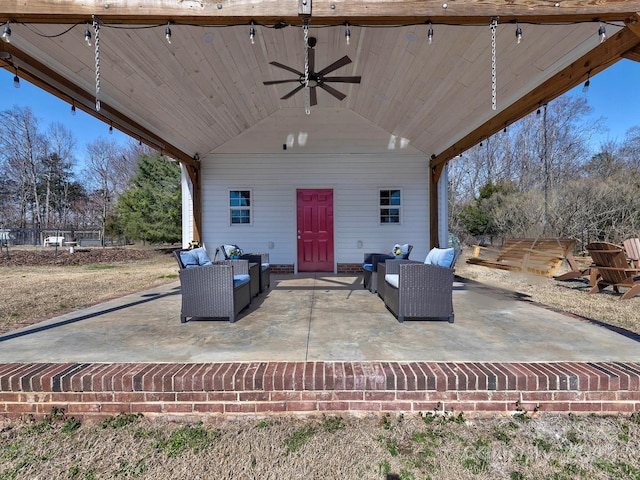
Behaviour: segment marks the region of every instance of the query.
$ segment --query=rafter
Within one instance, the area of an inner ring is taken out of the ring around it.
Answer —
[[[471,24],[486,23],[486,19],[498,15],[501,23],[513,22],[554,23],[597,21],[628,21],[640,8],[640,1],[603,0],[596,2],[577,0],[552,1],[548,0],[518,0],[509,2],[466,0],[458,0],[449,4],[440,0],[396,0],[392,1],[342,0],[314,0],[310,22],[315,25],[335,25],[348,21],[352,24],[385,25],[431,22],[435,24]],[[87,2],[79,0],[59,0],[55,2],[48,0],[2,0],[0,7],[0,21],[9,20],[28,23],[72,23],[85,21],[96,15],[104,22],[139,24],[165,23],[170,20],[182,23],[219,25],[228,24],[246,24],[253,21],[267,25],[279,23],[298,25],[302,23],[298,0],[190,0],[120,0],[116,2]]]

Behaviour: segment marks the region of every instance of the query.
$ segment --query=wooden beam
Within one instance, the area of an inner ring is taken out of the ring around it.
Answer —
[[[640,9],[640,1],[601,0],[597,1],[575,0],[515,0],[507,2],[497,1],[457,0],[453,3],[440,0],[390,0],[382,1],[360,0],[314,0],[310,24],[321,25],[336,25],[348,21],[353,25],[387,25],[431,22],[435,24],[486,24],[489,17],[500,16],[501,23],[518,21],[522,23],[555,23],[601,21],[625,21]],[[95,15],[104,22],[139,24],[163,24],[171,20],[177,23],[220,25],[237,24],[247,24],[253,20],[258,24],[273,25],[280,23],[301,26],[303,19],[299,14],[301,0],[119,0],[115,2],[88,2],[84,0],[2,0],[0,7],[0,21],[10,20],[27,23],[71,23],[88,21]]]
[[[202,221],[201,177],[200,163],[196,165],[184,165],[192,185],[192,198],[193,226],[192,239],[201,243]]]
[[[548,103],[586,80],[589,73],[593,76],[621,59],[629,52],[634,52],[640,45],[640,38],[628,28],[624,28],[613,36],[523,97],[507,107],[482,125],[443,151],[436,154],[432,159],[430,164],[433,169],[444,164],[480,142],[537,109],[541,105]]]
[[[18,66],[17,75],[42,89],[94,117],[151,147],[187,165],[198,166],[199,164],[192,156],[172,145],[167,144],[165,140],[120,112],[102,100],[100,112],[95,110],[95,96],[74,84],[42,63],[18,49],[12,44],[2,44],[2,51],[8,53],[11,57],[3,61],[1,67],[15,74]]]

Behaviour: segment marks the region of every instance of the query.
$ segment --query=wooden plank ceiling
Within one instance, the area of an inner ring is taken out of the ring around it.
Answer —
[[[135,2],[139,4],[171,4],[173,9],[220,5],[231,8],[239,3],[245,9],[226,19],[204,14],[172,19],[170,44],[165,37],[168,10],[149,9],[142,11],[131,7],[128,14],[99,17],[100,112],[95,112],[94,102],[96,77],[95,33],[84,2],[58,2],[39,12],[40,1],[30,3],[33,9],[25,11],[22,2],[8,1],[8,6],[0,7],[0,19],[11,19],[11,44],[0,44],[5,67],[33,81],[132,135],[182,160],[206,155],[280,109],[294,109],[305,115],[304,90],[285,100],[280,98],[300,84],[263,85],[266,80],[296,79],[296,74],[269,64],[274,61],[304,72],[304,31],[300,17],[253,17],[251,5],[262,4],[280,12],[288,2]],[[491,132],[481,127],[488,124],[495,131],[563,92],[547,87],[534,98],[531,93],[596,49],[603,49],[598,34],[600,23],[581,16],[579,7],[574,10],[578,23],[548,21],[546,17],[521,16],[503,5],[492,9],[512,15],[499,18],[495,37],[496,110],[492,110],[492,41],[489,14],[452,17],[391,15],[371,17],[310,18],[308,35],[317,39],[315,50],[316,72],[346,55],[353,61],[327,76],[362,76],[361,84],[330,83],[347,97],[341,101],[320,88],[311,115],[319,108],[347,108],[434,158],[446,152],[450,158]],[[588,71],[603,69],[629,50],[628,58],[636,58],[638,36],[630,33],[621,40],[611,39],[625,26],[618,12],[605,27],[613,50],[591,65],[578,64],[562,89],[585,81]],[[256,18],[254,43],[249,40],[249,21]],[[346,43],[344,22],[356,18],[350,25],[350,42]],[[515,38],[517,18],[524,37],[519,44]],[[86,27],[92,32],[92,47],[83,41]],[[428,19],[432,19],[433,41],[428,43]],[[329,2],[315,3],[314,7],[331,10]],[[513,111],[514,103],[530,98],[523,106]],[[382,8],[380,2],[355,2]],[[611,13],[620,7],[620,2],[612,2]],[[597,18],[609,18],[606,8]],[[345,11],[347,3],[333,2]],[[462,2],[471,9],[475,2]],[[640,7],[640,2],[622,2]]]

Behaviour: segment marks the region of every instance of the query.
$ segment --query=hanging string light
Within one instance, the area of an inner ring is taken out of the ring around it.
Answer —
[[[10,23],[8,20],[3,30],[2,37],[1,35],[2,40],[6,43],[10,43],[11,41],[11,32]]]
[[[517,40],[517,44],[520,44],[522,40],[522,30],[519,26],[517,22],[516,24],[516,28],[515,33]]]
[[[491,71],[492,93],[492,110],[496,111],[497,107],[497,87],[496,64],[496,33],[498,22],[498,17],[492,17],[490,26],[491,34]]]
[[[350,38],[351,34],[349,26],[349,24],[347,21],[345,31],[345,36],[346,44],[349,45],[350,45]]]
[[[92,35],[87,25],[87,28],[85,28],[84,35],[84,39],[88,46],[91,47],[91,41]]]
[[[589,70],[587,79],[583,86],[582,91],[583,93],[587,93],[589,89],[590,83],[590,76],[591,70],[590,72]]]
[[[76,102],[72,103],[71,109],[71,113],[74,117],[76,114],[76,108],[75,103]]]
[[[255,34],[254,21],[251,21],[249,33],[250,41],[252,45],[255,44]]]
[[[100,94],[100,57],[99,38],[99,34],[100,26],[98,21],[94,15],[93,25],[95,37],[95,107],[97,112],[99,112],[101,107]]]
[[[109,133],[111,136],[113,133],[113,127],[112,122],[110,122]]]
[[[600,43],[603,43],[606,39],[606,28],[604,24],[600,23],[598,34],[600,38]]]
[[[15,88],[20,88],[20,80],[18,76],[18,70],[16,66],[15,70],[15,74],[13,82]]]
[[[171,40],[172,32],[170,27],[171,23],[172,22],[168,22],[167,26],[165,30],[165,38],[168,44],[171,44]]]
[[[434,32],[431,22],[429,22],[429,27],[427,35],[428,39],[428,44],[431,45],[433,40]]]

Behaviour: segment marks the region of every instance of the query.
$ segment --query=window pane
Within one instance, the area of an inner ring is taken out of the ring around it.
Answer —
[[[251,202],[250,201],[250,191],[230,191],[229,196],[229,204],[231,207],[238,206],[250,206]]]
[[[391,223],[395,224],[400,222],[400,208],[388,208],[392,206],[401,206],[401,191],[397,189],[392,190],[380,190],[380,223],[388,224]]]
[[[401,203],[400,195],[400,191],[398,190],[394,190],[390,191],[390,205],[400,205]]]
[[[231,224],[250,224],[250,210],[246,209],[231,209]]]
[[[400,223],[399,210],[397,209],[390,209],[382,208],[380,212],[380,223]]]

